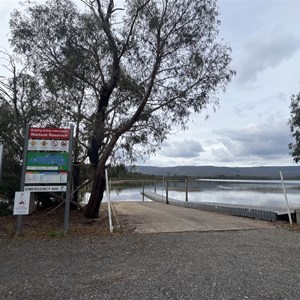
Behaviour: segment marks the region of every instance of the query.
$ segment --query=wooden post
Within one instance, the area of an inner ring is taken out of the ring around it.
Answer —
[[[144,203],[144,191],[145,191],[144,178],[142,181],[142,187],[143,185],[142,190],[142,200]]]
[[[165,180],[166,184],[166,204],[169,204],[168,197],[168,179]]]
[[[188,181],[189,180],[185,179],[185,192],[186,196],[185,194],[186,198],[185,196],[186,199],[186,202],[188,202]]]
[[[156,193],[156,179],[154,179],[154,193]]]

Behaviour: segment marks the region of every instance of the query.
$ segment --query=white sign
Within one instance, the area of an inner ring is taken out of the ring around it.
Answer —
[[[26,172],[25,177],[25,183],[29,184],[32,183],[43,183],[47,184],[56,183],[67,183],[67,172],[62,172],[57,174],[41,173],[36,173]]]
[[[13,215],[27,215],[29,214],[30,200],[30,192],[15,192],[14,205]]]
[[[58,170],[58,166],[27,166],[27,170],[38,170],[45,171]]]
[[[41,140],[29,139],[28,142],[28,151],[51,151],[68,152],[69,150],[69,141],[67,140]]]
[[[66,186],[25,186],[24,189],[25,191],[36,192],[66,192]]]

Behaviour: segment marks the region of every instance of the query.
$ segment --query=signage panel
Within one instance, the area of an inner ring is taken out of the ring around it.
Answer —
[[[31,151],[51,151],[68,152],[69,150],[69,141],[67,140],[51,140],[33,139],[29,139],[28,144],[28,150]]]
[[[42,186],[38,185],[40,186],[25,186],[24,189],[25,191],[36,192],[66,192],[67,188],[66,185],[62,186]]]
[[[46,139],[65,140],[69,140],[70,136],[70,129],[58,128],[37,128],[31,127],[29,130],[29,138],[32,139]]]
[[[65,152],[53,152],[28,152],[27,155],[27,170],[68,170],[68,160],[69,154]]]
[[[13,215],[27,215],[29,214],[30,202],[30,192],[26,191],[28,192],[15,192],[14,205]]]
[[[44,183],[42,184],[56,183],[60,184],[63,183],[67,183],[67,172],[26,172],[25,175],[25,183],[27,184]]]

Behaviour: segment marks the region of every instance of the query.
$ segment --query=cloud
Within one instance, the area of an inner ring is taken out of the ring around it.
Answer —
[[[162,149],[160,152],[161,155],[169,157],[180,158],[192,158],[199,157],[199,154],[204,151],[202,146],[199,142],[192,139],[185,139],[180,141],[176,141],[172,143],[165,143],[162,145]]]
[[[294,54],[300,51],[300,37],[293,34],[284,32],[278,28],[266,35],[255,38],[248,42],[244,46],[244,54],[239,63],[240,69],[237,73],[237,81],[241,84],[250,82],[256,80],[258,75],[268,68],[273,68],[277,66],[282,62],[288,60],[293,57]]]
[[[282,113],[282,107],[289,107],[290,95],[282,92],[277,92],[277,93],[258,99],[259,100],[253,99],[248,99],[239,101],[233,108],[234,114],[240,118],[243,119],[251,113],[256,113],[255,114],[263,119],[265,119],[269,112],[274,113],[274,108],[277,107],[276,115],[277,119],[283,118]]]
[[[211,152],[217,161],[244,161],[246,162],[252,160],[268,161],[273,160],[276,164],[276,159],[281,160],[283,156],[287,157],[289,152],[288,145],[291,140],[288,126],[284,121],[274,122],[260,124],[255,124],[251,123],[244,127],[237,129],[227,129],[214,131],[218,137],[213,147],[211,145]]]

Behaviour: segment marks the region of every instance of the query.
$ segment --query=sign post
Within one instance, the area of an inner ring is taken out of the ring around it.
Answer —
[[[22,192],[24,191],[25,181],[26,164],[27,158],[28,142],[28,138],[30,125],[28,124],[26,124],[25,136],[25,140],[23,152],[23,157],[22,172],[20,188],[21,193]],[[16,234],[19,235],[21,234],[23,226],[23,215],[18,215],[17,220],[17,227]]]
[[[64,221],[64,234],[66,235],[69,229],[69,222],[70,208],[71,194],[71,190],[72,170],[72,156],[73,138],[72,140],[73,134],[73,125],[71,125],[70,128],[70,137],[71,135],[69,146],[69,158],[68,165],[69,167],[67,185],[67,189],[65,202]]]
[[[26,132],[23,159],[21,185],[21,192],[25,193],[36,192],[61,192],[66,193],[65,205],[64,228],[65,235],[67,233],[69,226],[69,217],[70,203],[71,187],[72,167],[73,125],[68,128],[35,128],[28,125],[26,127]],[[17,224],[17,235],[21,233],[22,229],[22,214],[18,214],[18,210],[14,213],[18,215]],[[15,203],[15,207],[18,203],[19,194],[16,194]]]

